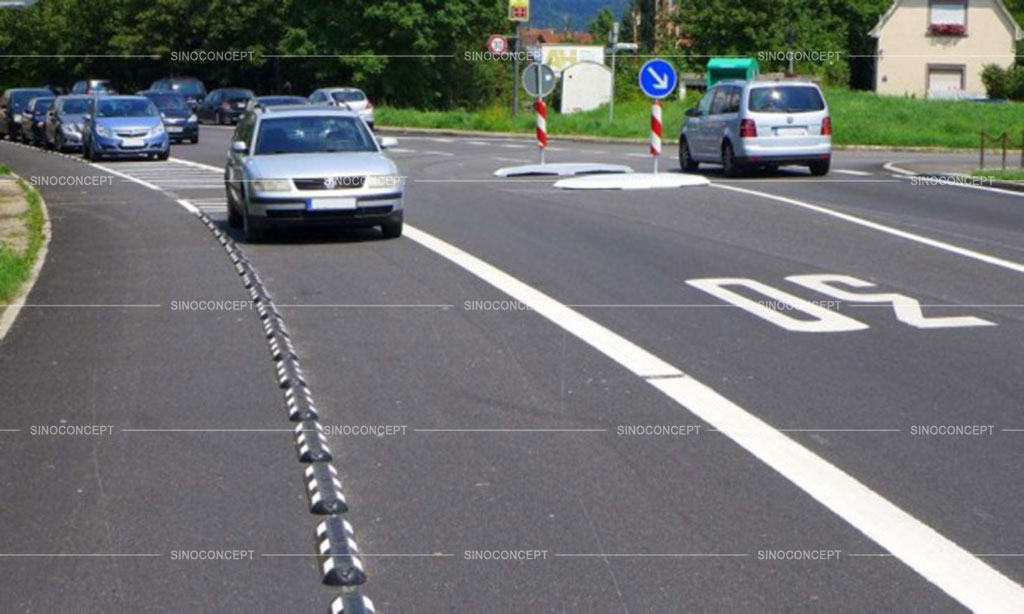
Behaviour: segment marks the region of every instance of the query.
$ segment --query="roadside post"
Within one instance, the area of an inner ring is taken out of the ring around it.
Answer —
[[[646,62],[641,68],[639,75],[639,84],[645,95],[652,99],[652,103],[650,124],[651,128],[650,137],[650,153],[653,159],[653,173],[658,174],[658,162],[661,151],[662,119],[662,110],[660,100],[670,95],[675,90],[677,83],[677,75],[674,68],[668,61],[661,59],[653,59]]]
[[[530,5],[529,0],[509,0],[508,7],[508,16],[509,20],[515,23],[514,47],[513,62],[514,83],[513,94],[513,116],[517,116],[519,111],[519,55],[522,48],[521,42],[522,34],[522,23],[529,21],[530,11]]]
[[[544,98],[553,91],[556,83],[556,78],[553,68],[544,64],[532,63],[524,69],[522,81],[524,88],[529,95],[537,99],[534,106],[536,113],[536,136],[539,152],[540,164],[545,164],[545,150],[547,146],[546,109]]]

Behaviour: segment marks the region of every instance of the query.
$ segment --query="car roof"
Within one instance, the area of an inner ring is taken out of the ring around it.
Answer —
[[[304,104],[300,105],[284,105],[264,108],[258,107],[254,110],[257,115],[280,117],[284,116],[291,117],[307,117],[340,116],[356,118],[359,116],[354,112],[333,107],[321,106],[315,105]]]
[[[776,87],[799,86],[806,86],[819,87],[814,82],[803,79],[763,80],[724,79],[714,84],[714,86],[723,85],[728,85],[745,87],[771,86]]]
[[[91,97],[98,101],[101,100],[105,101],[112,100],[144,100],[149,101],[149,99],[143,96],[137,95],[111,95],[107,96],[97,96]]]
[[[362,89],[354,87],[345,86],[343,87],[333,87],[319,88],[322,90],[328,92],[339,92],[343,91],[350,92],[356,92],[365,93]]]
[[[35,91],[47,91],[53,93],[49,88],[43,87],[30,87],[26,88],[11,88],[5,91],[12,93],[18,92]]]

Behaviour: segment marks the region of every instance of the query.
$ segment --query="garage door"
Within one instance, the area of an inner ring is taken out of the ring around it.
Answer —
[[[961,91],[963,82],[963,69],[958,69],[935,68],[928,71],[928,88],[929,92],[940,92]]]

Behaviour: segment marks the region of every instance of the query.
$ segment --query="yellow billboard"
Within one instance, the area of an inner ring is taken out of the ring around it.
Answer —
[[[509,0],[509,20],[524,22],[529,20],[529,10],[530,12],[529,0]]]

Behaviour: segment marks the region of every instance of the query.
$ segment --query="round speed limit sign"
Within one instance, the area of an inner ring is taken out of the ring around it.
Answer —
[[[504,36],[498,35],[492,35],[489,39],[487,45],[488,50],[493,54],[500,54],[505,53],[508,49],[508,41]]]

